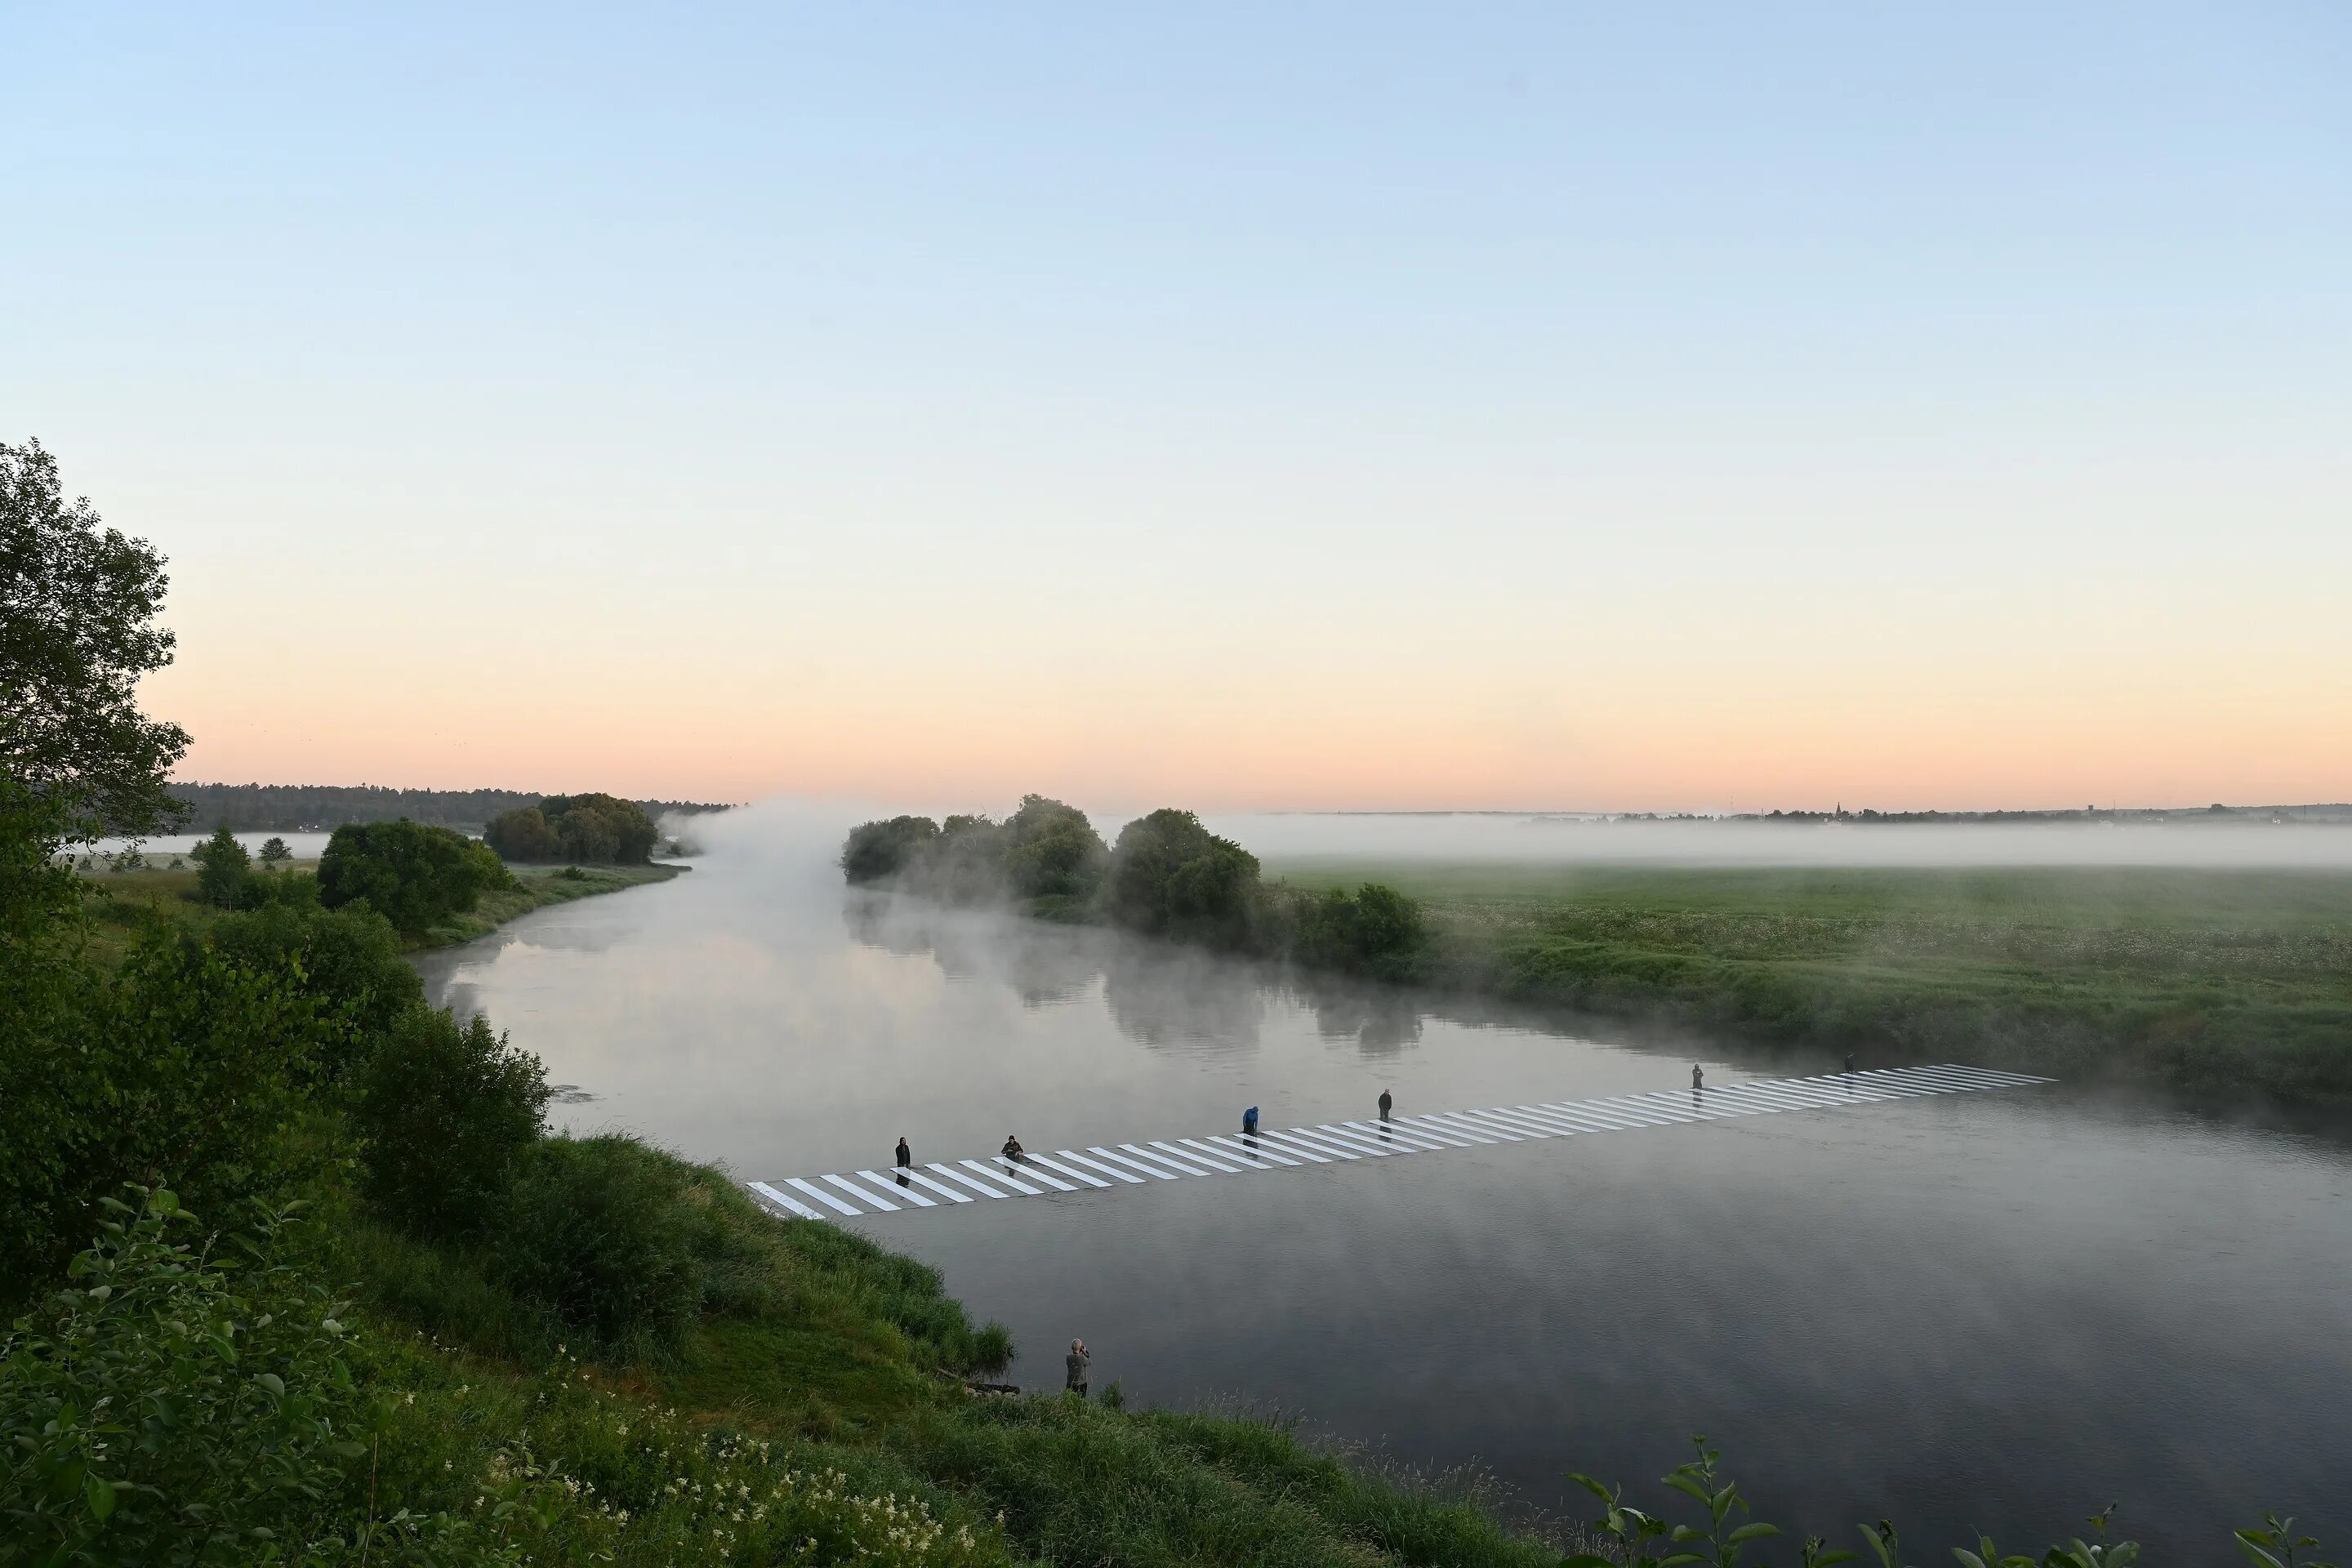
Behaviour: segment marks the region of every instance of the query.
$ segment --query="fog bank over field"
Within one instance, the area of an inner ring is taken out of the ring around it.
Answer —
[[[1664,862],[1691,864],[1948,866],[2106,866],[2352,868],[2352,826],[2182,821],[2077,824],[1951,824],[1796,823],[1748,820],[1611,820],[1546,816],[1453,815],[1221,815],[1206,819],[1216,831],[1236,839],[1277,870],[1283,861],[1344,858],[1517,862]]]
[[[1336,860],[1517,863],[1638,863],[1781,866],[2119,866],[2352,869],[2352,824],[2272,823],[2236,817],[2213,822],[2192,817],[2074,823],[1908,824],[1688,819],[1648,821],[1536,814],[1206,813],[1205,825],[1255,854],[1277,875],[1285,863]],[[856,823],[908,812],[939,817],[958,811],[1006,816],[1017,801],[877,804],[778,795],[722,814],[663,818],[663,833],[705,851],[795,863],[803,874],[832,880],[843,837]],[[1144,808],[1100,808],[1077,801],[1107,841]]]

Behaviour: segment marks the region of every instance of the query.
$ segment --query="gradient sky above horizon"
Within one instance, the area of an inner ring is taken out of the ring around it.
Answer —
[[[1900,7],[708,7],[669,15],[577,4],[559,8],[17,7],[0,122],[11,240],[0,248],[0,439],[40,438],[108,520],[170,554],[181,658],[147,696],[196,735],[188,778],[560,788],[733,800],[784,791],[1007,805],[1020,792],[1206,808],[1979,806],[2352,798],[2352,11],[2334,5]]]

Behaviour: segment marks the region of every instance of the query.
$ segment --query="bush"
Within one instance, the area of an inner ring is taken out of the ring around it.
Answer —
[[[456,1238],[478,1232],[504,1196],[517,1157],[540,1137],[549,1094],[543,1067],[536,1057],[512,1047],[478,1016],[461,1027],[451,1014],[417,1005],[404,1010],[362,1071],[353,1121],[363,1140],[361,1191],[394,1224],[427,1238]]]
[[[1108,851],[1085,813],[1058,801],[1033,794],[1024,796],[1019,807],[1003,826],[1003,868],[1013,892],[1024,898],[1088,898],[1098,889],[1108,860]]]
[[[363,899],[404,933],[416,934],[452,915],[469,911],[482,890],[512,886],[512,879],[489,847],[447,829],[403,821],[345,825],[335,829],[320,864],[319,885],[322,903],[331,910]]]
[[[1303,965],[1400,983],[1416,979],[1429,940],[1420,907],[1413,900],[1384,885],[1366,883],[1353,896],[1339,889],[1300,899],[1296,905],[1292,956]]]
[[[491,1268],[511,1289],[551,1308],[565,1323],[608,1351],[674,1349],[702,1307],[708,1270],[696,1243],[705,1239],[686,1219],[688,1166],[622,1135],[585,1139],[551,1138],[533,1144],[520,1159],[501,1209]]]
[[[307,1560],[306,1549],[328,1542],[347,1467],[362,1456],[361,1400],[345,1361],[350,1336],[332,1302],[271,1258],[271,1246],[287,1215],[262,1210],[248,1235],[231,1238],[243,1267],[234,1273],[218,1255],[171,1238],[195,1226],[170,1191],[140,1189],[140,1210],[110,1197],[100,1243],[78,1257],[51,1309],[0,1341],[0,1562],[181,1563]]]
[[[315,906],[315,879],[299,876],[259,880],[263,886],[314,890],[308,903],[299,894],[274,899],[257,910],[223,919],[213,927],[212,941],[221,952],[251,968],[281,968],[344,1027],[323,1040],[318,1068],[321,1081],[339,1082],[373,1051],[401,1015],[422,1005],[424,992],[417,972],[402,958],[398,936],[388,922],[362,902],[329,911]]]

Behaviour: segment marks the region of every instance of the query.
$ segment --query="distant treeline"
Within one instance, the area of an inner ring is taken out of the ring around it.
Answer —
[[[432,826],[478,826],[504,813],[538,805],[545,796],[539,793],[492,789],[446,791],[372,786],[314,786],[173,783],[167,792],[192,809],[187,827],[201,832],[222,825],[239,831],[322,831],[347,823],[366,823],[403,819]],[[634,803],[654,819],[665,812],[689,814],[725,810],[726,805],[649,799]]]
[[[2217,803],[2202,807],[2158,808],[2154,807],[2027,810],[1883,812],[1869,808],[1849,811],[1841,805],[1828,811],[1782,810],[1734,816],[1730,820],[1818,823],[1834,821],[1864,824],[2014,824],[2152,823],[2172,821],[2352,823],[2352,804],[2233,806]]]
[[[535,804],[503,812],[488,821],[484,836],[488,847],[506,861],[619,864],[646,864],[658,837],[656,823],[638,804],[597,792],[575,795],[547,797]]]
[[[950,902],[1018,901],[1040,918],[1107,923],[1141,933],[1234,952],[1395,981],[1415,978],[1427,943],[1422,912],[1413,900],[1379,884],[1313,893],[1262,881],[1256,857],[1210,831],[1190,812],[1165,807],[1127,824],[1107,847],[1083,811],[1033,794],[1003,823],[983,816],[905,816],[866,823],[850,832],[839,861],[850,883],[887,886]]]

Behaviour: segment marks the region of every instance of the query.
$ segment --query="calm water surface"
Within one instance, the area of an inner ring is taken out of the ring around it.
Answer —
[[[867,1217],[847,1223],[939,1266],[978,1318],[1003,1318],[1030,1352],[1012,1376],[1057,1385],[1061,1347],[1080,1335],[1132,1400],[1181,1405],[1237,1395],[1419,1465],[1486,1467],[1530,1510],[1583,1512],[1559,1477],[1578,1468],[1645,1489],[1707,1433],[1769,1519],[1836,1538],[1890,1512],[1931,1561],[1974,1526],[2037,1548],[2114,1498],[2131,1533],[2182,1561],[2221,1561],[2229,1530],[2266,1505],[2294,1510],[2340,1552],[2352,1542],[2352,1152],[2341,1135],[2219,1123],[2163,1102],[2123,1101],[2062,1085]],[[1253,1102],[1275,1127],[1367,1115],[1384,1087],[1407,1112],[1686,1086],[1689,1058],[1451,1006],[1444,1016],[1390,995],[1287,991],[1252,969],[1078,931],[932,909],[843,890],[815,837],[736,847],[670,884],[550,909],[425,964],[441,1001],[487,1012],[579,1092],[558,1113],[571,1129],[624,1128],[752,1178],[886,1166],[902,1132],[922,1160],[982,1155],[1012,1131],[1036,1150],[1229,1130]],[[1723,1043],[1707,1053],[1711,1083],[1822,1068]]]

